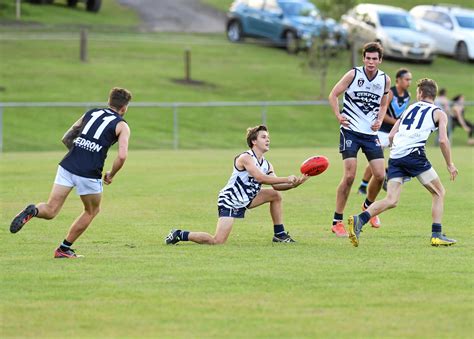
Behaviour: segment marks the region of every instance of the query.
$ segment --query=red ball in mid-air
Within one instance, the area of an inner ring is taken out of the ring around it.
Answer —
[[[314,156],[305,160],[301,165],[300,170],[302,174],[305,174],[309,176],[314,176],[318,175],[322,173],[328,168],[329,164],[329,163],[328,159],[324,156]]]

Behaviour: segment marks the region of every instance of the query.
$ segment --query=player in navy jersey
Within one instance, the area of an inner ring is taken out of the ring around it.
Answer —
[[[412,80],[412,74],[407,68],[400,68],[396,74],[396,84],[390,88],[388,95],[388,101],[389,103],[387,113],[385,114],[383,122],[378,132],[379,141],[384,149],[388,147],[389,143],[388,136],[396,121],[406,109],[408,107],[410,100],[410,94],[408,90]],[[362,181],[358,189],[358,194],[367,194],[367,187],[372,175],[369,164],[365,170]],[[384,190],[386,190],[386,175],[383,185]]]
[[[383,49],[379,43],[373,42],[363,46],[363,60],[364,66],[355,68],[347,72],[332,89],[328,99],[333,112],[340,123],[340,142],[339,149],[343,159],[344,167],[344,174],[337,189],[336,200],[336,207],[331,230],[339,237],[348,237],[343,222],[343,212],[356,174],[357,164],[357,155],[360,148],[364,152],[373,173],[373,179],[369,185],[367,197],[361,208],[366,209],[376,198],[381,188],[384,177],[384,166],[383,151],[377,135],[387,109],[388,101],[387,95],[390,87],[390,78],[378,68],[382,61],[383,55]],[[340,111],[338,97],[344,93],[343,106]],[[374,218],[371,222],[380,226],[380,222]]]
[[[451,180],[455,179],[458,172],[452,160],[449,139],[447,133],[447,114],[434,104],[437,91],[437,85],[435,81],[430,79],[421,79],[417,85],[417,98],[418,102],[408,107],[390,132],[389,139],[392,145],[389,159],[387,195],[385,199],[374,202],[365,212],[350,217],[348,222],[349,226],[349,236],[352,243],[356,248],[359,244],[359,237],[363,226],[370,218],[396,206],[399,200],[403,183],[416,176],[420,183],[432,194],[432,227],[431,246],[446,246],[455,244],[456,240],[447,238],[442,232],[442,220],[444,205],[445,190],[437,174],[426,157],[425,152],[425,144],[430,134],[439,127],[439,143]]]
[[[284,229],[282,214],[282,198],[279,192],[297,187],[306,181],[309,177],[304,175],[297,178],[293,175],[286,177],[277,177],[272,166],[263,156],[269,149],[270,139],[266,126],[262,125],[247,129],[247,143],[250,149],[234,158],[233,172],[226,186],[220,191],[217,202],[218,212],[218,220],[215,235],[202,232],[191,232],[173,228],[165,239],[165,243],[171,245],[183,241],[191,241],[201,244],[221,244],[225,243],[231,231],[236,218],[243,218],[247,209],[252,209],[268,202],[270,203],[270,212],[274,226],[273,242],[286,243],[295,242]],[[262,184],[272,185],[272,188],[261,188]]]
[[[59,164],[54,184],[47,203],[30,204],[13,219],[10,226],[10,232],[16,233],[32,218],[52,219],[58,214],[71,190],[76,186],[76,192],[80,197],[84,206],[84,211],[72,224],[66,237],[54,253],[54,258],[75,258],[79,257],[71,247],[72,245],[87,228],[99,212],[103,189],[102,184],[102,171],[109,147],[118,141],[118,153],[113,163],[111,170],[106,172],[103,178],[105,184],[111,184],[115,176],[125,163],[128,152],[128,145],[130,130],[123,117],[127,110],[131,95],[128,90],[121,88],[113,88],[109,95],[109,108],[93,109],[85,113],[64,135],[62,141],[70,150]]]

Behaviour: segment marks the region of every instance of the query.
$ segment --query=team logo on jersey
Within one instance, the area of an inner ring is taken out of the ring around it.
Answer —
[[[73,142],[76,147],[79,147],[88,151],[93,152],[98,152],[104,147],[94,142],[88,140],[81,137],[77,137]]]
[[[382,147],[381,146],[380,142],[378,138],[376,138],[375,141],[376,146]]]
[[[372,90],[377,91],[381,90],[382,88],[380,84],[373,84],[372,86]]]
[[[380,102],[380,96],[376,94],[369,92],[361,91],[359,92],[354,92],[355,97],[353,101],[356,105],[363,113],[367,115],[367,114],[375,112],[375,110],[379,108]]]
[[[364,79],[359,79],[357,84],[358,84],[359,87],[362,87],[365,81]]]
[[[350,148],[352,144],[352,140],[347,140],[345,141],[346,147]]]

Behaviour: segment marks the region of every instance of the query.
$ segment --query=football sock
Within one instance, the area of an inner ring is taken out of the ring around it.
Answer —
[[[332,225],[336,225],[337,222],[341,222],[343,219],[343,214],[340,214],[336,212],[335,211]]]
[[[284,229],[284,225],[282,224],[276,224],[278,225],[274,225],[274,233],[276,236],[283,235],[285,233]]]
[[[181,231],[179,235],[179,236],[182,242],[183,241],[188,241],[189,233],[191,232],[187,231]]]
[[[366,224],[370,219],[371,217],[370,213],[367,211],[362,212],[364,213],[359,214],[359,216],[358,216],[362,223],[362,225]]]
[[[374,202],[372,202],[367,199],[366,199],[364,203],[364,208],[366,209]]]
[[[433,223],[432,226],[432,231],[433,235],[439,235],[437,236],[441,235],[442,229],[442,225],[439,223]]]
[[[368,185],[368,181],[362,180],[360,184],[360,187],[367,187]]]
[[[64,252],[68,251],[71,247],[73,243],[69,242],[65,238],[60,246],[60,250]]]
[[[39,211],[37,207],[35,207],[35,211],[34,216],[35,217],[38,215]]]

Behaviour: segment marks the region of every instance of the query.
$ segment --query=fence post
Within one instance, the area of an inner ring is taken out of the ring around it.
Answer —
[[[87,32],[85,29],[81,29],[80,36],[80,60],[83,62],[87,62],[87,42],[88,38],[87,36]]]
[[[173,149],[176,150],[178,149],[179,145],[179,139],[178,120],[178,107],[175,103],[173,106],[173,134],[174,138],[173,143]]]
[[[21,0],[16,0],[16,20],[20,20],[21,18]]]
[[[267,112],[268,104],[266,101],[262,107],[262,114],[261,112],[262,120],[262,125],[265,125],[266,127],[267,119]]]
[[[185,73],[185,78],[186,82],[190,82],[191,78],[191,52],[189,48],[188,47],[185,51]]]
[[[4,152],[3,151],[3,107],[4,106],[0,105],[0,153]]]

